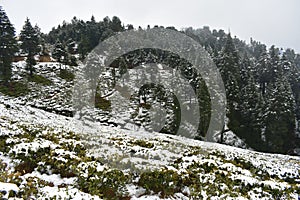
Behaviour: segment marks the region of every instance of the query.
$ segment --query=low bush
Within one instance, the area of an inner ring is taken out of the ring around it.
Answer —
[[[151,191],[157,194],[160,194],[163,198],[174,195],[175,193],[180,192],[182,185],[181,186],[182,181],[181,177],[178,174],[178,173],[172,170],[163,169],[161,170],[157,170],[153,171],[145,172],[142,173],[138,182],[138,185],[146,189],[146,190],[149,194]]]
[[[31,82],[33,82],[44,85],[50,85],[54,83],[50,80],[40,75],[34,74],[33,75],[28,77],[28,81]]]
[[[75,77],[74,73],[71,72],[65,69],[60,69],[60,71],[58,75],[59,77],[66,80],[67,81],[73,81]]]
[[[21,83],[23,82],[16,82],[12,81],[7,83],[1,82],[0,83],[0,92],[4,94],[9,96],[16,97],[23,96],[30,92],[30,91],[27,86],[28,85]]]

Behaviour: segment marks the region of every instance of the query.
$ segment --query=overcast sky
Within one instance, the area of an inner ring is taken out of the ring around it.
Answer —
[[[251,37],[268,45],[275,44],[276,46],[285,48],[289,47],[293,48],[300,54],[300,0],[146,0],[52,0],[44,1],[38,0],[0,0],[0,6],[1,4],[18,32],[19,32],[28,16],[33,24],[37,24],[46,33],[50,31],[52,27],[56,26],[64,20],[70,22],[74,15],[80,19],[89,20],[93,14],[97,21],[101,20],[106,16],[118,16],[124,24],[132,24],[136,27],[141,26],[153,25],[174,26],[178,29],[191,26],[195,28],[207,25],[214,29],[224,29],[227,33],[229,29],[232,34],[248,42]]]

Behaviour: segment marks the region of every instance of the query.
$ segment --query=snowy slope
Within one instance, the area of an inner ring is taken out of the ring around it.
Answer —
[[[99,120],[95,122],[81,121],[74,118],[61,115],[63,111],[67,113],[72,111],[71,99],[72,81],[66,81],[57,75],[60,65],[56,63],[44,63],[36,66],[37,73],[52,81],[53,85],[42,85],[31,83],[31,93],[23,97],[11,98],[0,94],[0,198],[14,197],[24,199],[141,199],[298,199],[300,194],[300,158],[276,154],[266,154],[219,144],[198,141],[174,135],[169,135],[144,131],[135,127],[125,129],[118,126],[120,119],[107,116],[105,112],[100,113]],[[24,63],[20,62],[14,67],[14,77],[22,79],[24,75]],[[63,66],[71,71],[77,69],[67,66]]]
[[[157,199],[161,197],[172,199],[209,198],[214,197],[219,198],[260,199],[285,198],[298,199],[300,184],[300,158],[282,155],[260,153],[213,143],[197,141],[181,137],[141,131],[133,131],[100,125],[100,123],[91,123],[87,125],[68,117],[50,113],[28,106],[20,105],[17,100],[1,96],[0,103],[0,115],[1,125],[0,129],[1,145],[1,191],[9,190],[14,192],[9,193],[11,196],[28,197],[28,190],[34,190],[30,186],[35,184],[36,190],[31,194],[38,199],[49,197],[61,198],[94,199],[101,198],[101,195],[82,189],[81,181],[86,180],[85,184],[92,184],[88,177],[103,171],[108,172],[114,169],[121,171],[126,178],[124,182],[124,188],[116,188],[118,192],[123,191],[122,195],[129,196],[133,199]],[[141,181],[147,174],[153,182],[157,177],[149,171],[154,171],[160,175],[173,174],[164,178],[168,187],[161,183],[162,188],[156,188]],[[40,161],[30,170],[23,169],[20,173],[20,165],[31,159]],[[71,175],[65,175],[65,169],[57,167],[63,163],[71,168],[75,172]],[[38,156],[46,156],[44,160],[39,160]],[[90,173],[90,169],[96,169],[95,173]],[[167,187],[171,191],[162,191]],[[2,192],[4,198],[8,193]],[[75,166],[67,163],[74,162]],[[30,137],[29,133],[34,133]]]

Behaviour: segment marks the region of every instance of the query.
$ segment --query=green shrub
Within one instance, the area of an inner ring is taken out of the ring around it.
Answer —
[[[178,192],[180,192],[181,188],[182,180],[180,176],[176,172],[172,170],[163,169],[161,170],[157,170],[148,172],[144,172],[142,173],[138,182],[138,185],[146,189],[146,190],[149,194],[151,190],[152,191],[157,194],[160,194],[162,198],[169,196],[171,196]]]
[[[97,92],[96,91],[95,100],[95,107],[104,111],[110,111],[111,109],[111,101],[108,100],[100,96],[101,95]]]
[[[2,82],[0,82],[0,92],[4,94],[9,96],[16,97],[23,96],[29,93],[30,91],[26,85],[20,82],[15,82],[13,81],[6,84]]]
[[[154,144],[146,141],[144,140],[137,140],[131,143],[134,145],[137,145],[141,147],[148,148],[153,148],[154,146]]]
[[[50,85],[54,83],[50,80],[40,75],[34,74],[33,75],[28,77],[28,81],[31,82],[33,82],[44,85]]]
[[[60,72],[58,76],[61,78],[66,80],[67,81],[73,81],[75,77],[74,73],[71,72],[65,69],[60,69]]]
[[[122,199],[127,197],[128,196],[125,185],[128,183],[129,177],[125,175],[122,171],[116,169],[110,170],[98,171],[96,167],[94,166],[89,166],[87,170],[88,170],[88,178],[85,177],[80,174],[78,176],[78,183],[79,189],[85,192],[89,193],[93,195],[97,195],[104,198],[105,199]]]
[[[0,152],[8,152],[9,150],[9,149],[6,143],[6,138],[7,140],[8,136],[0,136]]]

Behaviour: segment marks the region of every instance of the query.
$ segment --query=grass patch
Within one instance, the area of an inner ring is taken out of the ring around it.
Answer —
[[[59,74],[58,75],[59,77],[66,80],[67,81],[73,81],[75,77],[74,73],[71,72],[65,69],[61,69]]]
[[[164,169],[160,170],[157,170],[153,171],[145,172],[142,173],[138,182],[138,185],[146,189],[147,193],[150,194],[152,190],[155,194],[159,194],[163,198],[174,195],[176,192],[180,192],[181,190],[182,184],[181,186],[182,180],[181,178],[175,171]]]
[[[50,80],[40,75],[34,74],[33,75],[28,77],[28,81],[33,82],[44,85],[50,85],[54,83]]]
[[[92,165],[87,164],[88,179],[84,176],[79,175],[78,178],[78,183],[80,190],[93,195],[97,195],[102,198],[106,199],[117,200],[124,199],[128,199],[127,188],[126,190],[126,185],[129,181],[130,178],[121,171],[116,169],[112,169],[110,170],[106,169],[102,171],[98,171],[97,169],[97,165],[90,164]]]
[[[148,148],[153,148],[154,146],[154,144],[143,140],[137,140],[131,143],[134,145],[137,145],[141,147]]]
[[[9,96],[16,97],[23,96],[29,93],[30,91],[27,86],[27,85],[20,82],[15,82],[13,81],[6,84],[2,82],[0,82],[0,92],[4,94]]]
[[[111,109],[111,101],[108,100],[100,96],[100,94],[96,93],[95,98],[95,107],[104,111],[110,111]]]
[[[16,164],[13,174],[18,174],[18,177],[30,173],[35,170],[43,174],[59,174],[63,178],[78,177],[77,183],[80,190],[105,199],[122,199],[126,200],[129,199],[127,190],[125,186],[131,179],[130,175],[124,174],[121,170],[105,168],[99,171],[99,166],[103,166],[101,163],[86,155],[86,150],[84,145],[77,141],[81,138],[76,134],[72,132],[55,132],[50,128],[40,127],[22,126],[24,133],[18,136],[18,138],[25,139],[27,143],[35,142],[35,144],[41,144],[37,149],[31,149],[31,146],[27,149],[19,149],[17,148],[7,154],[12,158],[21,161]],[[11,197],[20,197],[27,199],[30,195],[39,193],[34,188],[47,185],[54,185],[50,182],[40,183],[40,180],[33,180],[29,183],[21,184],[22,179],[16,178],[11,178],[12,175],[6,173],[5,165],[0,159],[0,181],[3,181],[13,183],[24,186],[17,194],[12,194]],[[5,141],[10,137],[6,136],[1,138],[0,139],[0,151],[5,150],[7,153],[6,146],[7,146],[11,149],[20,144],[25,140],[17,140],[8,146]],[[43,146],[41,141],[45,141],[57,145],[56,147],[47,146]],[[85,172],[87,172],[89,178],[85,177]],[[58,187],[67,187],[63,184]],[[80,162],[84,167],[79,167]],[[9,139],[18,139],[13,137]]]

